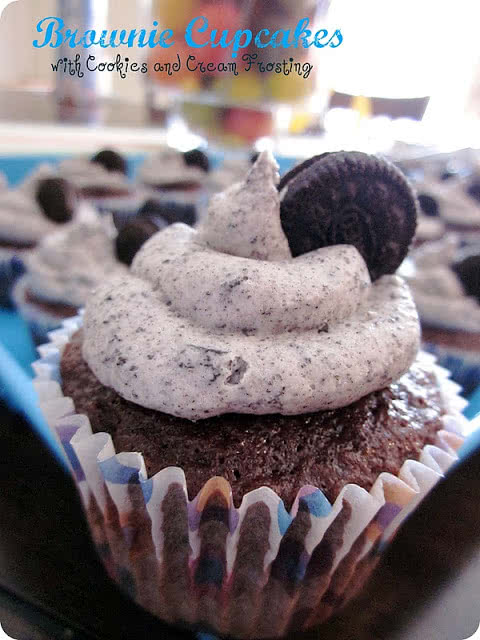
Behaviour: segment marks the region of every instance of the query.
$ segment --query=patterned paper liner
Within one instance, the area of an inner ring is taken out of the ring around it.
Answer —
[[[62,349],[82,322],[78,316],[50,334],[51,342],[39,348],[41,358],[32,365],[37,376],[34,382],[45,417],[64,449],[83,502],[96,546],[109,573],[139,604],[166,621],[237,638],[278,637],[290,631],[309,628],[325,620],[357,592],[374,567],[382,549],[408,515],[457,458],[467,420],[460,413],[466,404],[445,370],[435,365],[433,356],[423,355],[434,366],[450,410],[434,445],[425,446],[418,461],[406,460],[397,476],[382,472],[369,492],[353,484],[345,486],[332,506],[315,486],[301,487],[289,514],[277,493],[263,486],[245,495],[239,508],[234,507],[230,486],[224,478],[212,477],[193,500],[189,501],[184,471],[175,467],[166,468],[148,479],[141,453],[115,452],[110,434],[92,433],[87,416],[76,414],[72,398],[63,396],[59,382],[59,363]]]
[[[424,349],[435,356],[439,366],[449,370],[452,379],[462,387],[464,395],[467,396],[474,392],[480,384],[480,353],[473,351],[468,351],[427,342],[422,345]]]

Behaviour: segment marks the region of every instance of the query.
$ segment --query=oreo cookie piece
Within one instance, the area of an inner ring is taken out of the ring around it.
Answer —
[[[110,149],[105,149],[100,151],[91,158],[91,163],[97,163],[104,167],[107,171],[111,172],[115,171],[120,172],[126,175],[128,170],[127,166],[127,162],[125,158],[117,152]]]
[[[477,176],[477,177],[472,180],[467,186],[466,190],[469,196],[476,200],[476,201],[480,203],[480,177]]]
[[[36,200],[46,217],[58,224],[62,224],[68,222],[72,219],[77,203],[77,195],[73,186],[66,179],[55,177],[39,180],[36,191]]]
[[[439,217],[439,208],[437,200],[432,196],[425,193],[421,193],[417,195],[419,205],[421,210],[423,214],[429,217]]]
[[[138,213],[138,216],[143,217],[148,216],[159,217],[165,220],[168,224],[172,224],[180,222],[192,226],[196,223],[197,217],[196,207],[192,204],[159,201],[154,199],[149,199],[143,204]]]
[[[208,156],[202,150],[198,149],[194,149],[184,153],[183,156],[184,161],[187,166],[195,166],[200,168],[207,174],[210,170],[210,164]]]
[[[137,219],[125,225],[119,232],[115,241],[115,247],[117,259],[127,265],[130,266],[136,254],[143,244],[153,235],[163,228],[167,226],[167,223],[159,218],[144,218]]]
[[[475,298],[480,304],[480,247],[477,246],[473,248],[471,247],[462,252],[457,259],[452,265],[453,270],[462,283],[466,294]]]
[[[278,187],[281,193],[281,223],[294,257],[323,247],[340,244],[355,245],[368,266],[372,282],[385,274],[394,273],[405,257],[416,230],[416,219],[419,206],[415,194],[401,171],[390,163],[380,158],[360,152],[350,152],[340,151],[316,156],[295,167],[282,178]]]

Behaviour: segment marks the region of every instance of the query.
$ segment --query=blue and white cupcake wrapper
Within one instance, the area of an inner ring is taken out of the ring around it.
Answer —
[[[62,326],[64,318],[53,313],[49,313],[33,303],[26,300],[26,292],[28,285],[28,275],[24,275],[15,282],[11,294],[12,300],[15,307],[29,327],[33,339],[36,345],[42,344],[48,341],[50,332]]]
[[[164,620],[211,632],[241,638],[275,637],[314,626],[336,612],[359,590],[375,566],[381,552],[406,517],[455,462],[469,424],[460,413],[466,403],[458,394],[459,386],[449,380],[448,372],[434,364],[434,357],[424,354],[439,380],[449,410],[435,444],[425,446],[418,461],[406,460],[397,476],[382,472],[369,492],[354,484],[346,485],[332,505],[316,486],[301,487],[289,512],[278,495],[266,486],[245,494],[239,508],[233,504],[231,488],[224,478],[212,477],[193,500],[189,500],[184,470],[175,466],[167,468],[148,478],[141,453],[116,452],[109,433],[93,433],[87,416],[76,414],[72,399],[62,394],[59,367],[62,349],[81,324],[81,317],[64,322],[62,328],[50,333],[50,342],[39,348],[41,358],[33,364],[40,407],[66,455],[83,502],[95,544],[107,570],[136,602]]]
[[[480,387],[480,353],[473,351],[466,351],[438,345],[429,342],[422,345],[424,349],[435,356],[439,365],[450,371],[452,379],[461,386],[463,390],[463,394],[467,397]]]
[[[25,271],[25,267],[22,258],[22,253],[11,249],[0,248],[0,307],[10,308],[13,304],[12,297],[12,292],[14,284]]]

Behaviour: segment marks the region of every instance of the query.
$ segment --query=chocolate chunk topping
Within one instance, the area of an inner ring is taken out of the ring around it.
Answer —
[[[138,216],[157,217],[163,218],[169,224],[181,222],[191,226],[195,224],[197,217],[196,209],[194,205],[174,202],[166,202],[153,199],[148,199],[140,209]]]
[[[480,203],[480,177],[477,177],[471,181],[468,185],[467,188],[467,192],[469,196],[473,198],[478,202]]]
[[[73,186],[66,180],[62,178],[47,178],[39,181],[36,193],[36,200],[47,218],[58,224],[62,224],[68,222],[72,219],[77,203],[77,195]]]
[[[116,238],[116,253],[118,260],[129,266],[130,266],[136,254],[143,244],[153,235],[168,224],[159,218],[142,218],[129,223],[121,229]]]
[[[210,163],[208,157],[204,152],[199,149],[195,149],[185,152],[183,155],[184,161],[187,166],[196,166],[203,170],[204,172],[208,173],[210,169]]]
[[[439,208],[437,200],[432,196],[423,192],[418,195],[418,200],[421,210],[423,214],[429,217],[439,217]]]
[[[91,162],[100,164],[109,172],[117,171],[127,175],[127,163],[125,158],[117,152],[110,149],[103,149],[91,158]]]
[[[359,152],[347,152],[341,151],[313,157],[288,172],[279,183],[280,192],[288,187],[282,195],[281,206],[281,222],[294,257],[322,247],[340,244],[354,245],[365,260],[373,281],[385,274],[394,273],[405,257],[415,232],[418,203],[415,195],[408,182],[400,170],[390,163],[380,158]]]
[[[453,270],[461,281],[467,295],[475,297],[480,304],[480,247],[476,247],[471,247],[465,250],[452,265]]]

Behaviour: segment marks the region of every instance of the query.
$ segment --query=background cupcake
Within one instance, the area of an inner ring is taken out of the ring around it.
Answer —
[[[23,260],[30,250],[36,246],[41,239],[75,217],[91,217],[90,213],[78,207],[76,195],[70,184],[55,176],[53,168],[43,164],[16,189],[3,189],[0,193],[0,296],[5,306],[10,303],[10,292],[14,282],[23,269]]]
[[[124,156],[111,149],[103,149],[90,158],[83,157],[69,158],[61,162],[58,168],[59,174],[73,184],[80,196],[93,204],[102,212],[130,212],[138,207],[145,196],[138,190],[128,177],[128,164]]]
[[[82,331],[79,319],[52,337],[63,348],[59,366],[44,358],[34,366],[39,376],[36,384],[46,416],[67,450],[97,543],[112,574],[140,604],[162,618],[236,637],[272,637],[315,625],[339,609],[360,586],[374,565],[379,551],[405,517],[454,460],[463,423],[456,388],[430,356],[418,355],[419,320],[407,286],[393,273],[404,258],[415,231],[416,200],[401,175],[392,166],[364,154],[340,152],[315,158],[292,170],[278,185],[277,167],[268,153],[261,154],[245,180],[212,198],[205,222],[197,230],[176,224],[151,237],[134,258],[131,271],[103,282],[87,302]],[[70,415],[72,401],[78,414]]]
[[[47,340],[47,332],[59,327],[63,319],[75,316],[83,305],[90,291],[105,277],[123,269],[115,254],[114,233],[106,221],[72,222],[45,237],[25,258],[26,272],[14,286],[13,297],[18,310],[30,326],[34,340],[38,343]]]
[[[443,240],[426,244],[412,252],[411,257],[410,270],[407,274],[422,323],[422,335],[426,348],[437,356],[441,364],[450,370],[454,379],[462,386],[467,395],[475,389],[480,382],[480,314],[478,278],[480,259],[480,246],[468,249],[466,254],[462,255],[459,237],[450,233]]]
[[[183,153],[172,148],[166,148],[160,152],[148,157],[140,168],[137,177],[140,183],[152,190],[152,196],[158,199],[186,204],[195,204],[199,210],[203,210],[207,196],[208,176],[210,169],[210,163],[207,154],[198,149],[193,150]]]

